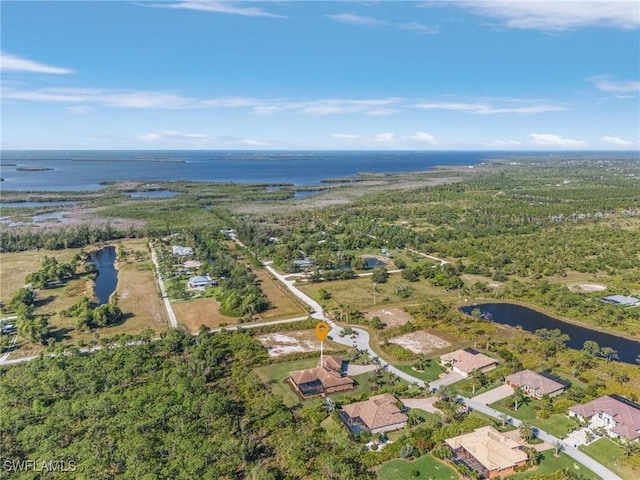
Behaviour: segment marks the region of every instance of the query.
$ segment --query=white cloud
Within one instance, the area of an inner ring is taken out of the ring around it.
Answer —
[[[363,16],[347,13],[341,14],[325,15],[329,18],[338,22],[343,23],[359,25],[367,25],[374,26],[385,25],[387,22],[370,17]]]
[[[434,136],[426,132],[416,132],[415,134],[409,137],[410,139],[414,140],[431,145],[439,145]]]
[[[374,136],[374,141],[377,143],[382,143],[387,144],[395,142],[395,138],[393,133],[381,133]]]
[[[640,81],[614,81],[610,75],[599,75],[590,78],[589,80],[600,90],[607,92],[636,92],[640,91]]]
[[[629,30],[640,28],[640,4],[636,1],[605,1],[599,0],[575,1],[539,0],[534,1],[522,0],[483,0],[474,2],[466,1],[452,4],[465,8],[478,15],[499,19],[509,28],[524,29],[536,29],[548,31],[560,31],[579,28],[592,27],[609,27]]]
[[[630,146],[634,143],[633,142],[625,140],[621,138],[614,136],[604,136],[600,139],[607,143],[618,146]]]
[[[532,144],[538,146],[570,147],[579,147],[585,145],[585,141],[566,138],[557,135],[551,134],[545,134],[533,133],[529,135],[532,139]]]
[[[334,133],[332,136],[334,138],[339,139],[343,139],[350,140],[358,138],[358,136],[353,134]]]
[[[487,144],[487,146],[496,147],[509,147],[518,146],[523,144],[523,142],[514,140],[506,140],[508,141],[500,140],[493,140]]]
[[[0,70],[3,72],[23,72],[36,73],[55,74],[57,75],[74,73],[74,71],[69,69],[47,65],[14,55],[9,54],[4,52],[0,52]]]
[[[317,115],[343,114],[346,113],[364,113],[370,115],[388,115],[394,113],[393,109],[384,108],[390,105],[394,105],[400,103],[402,99],[398,98],[385,98],[383,99],[366,99],[362,100],[344,99],[327,99],[303,102],[283,102],[279,108],[284,109],[298,110],[302,113]]]
[[[283,16],[270,13],[258,7],[248,7],[240,6],[239,2],[229,2],[197,0],[188,0],[170,4],[158,3],[151,4],[151,6],[163,8],[180,9],[193,10],[206,12],[230,14],[252,17],[287,18]]]
[[[532,105],[530,101],[520,100],[511,100],[503,106],[497,106],[487,103],[467,103],[445,102],[422,103],[415,105],[416,108],[428,110],[433,109],[459,111],[477,114],[536,114],[550,112],[567,111],[567,108],[559,105],[547,104]]]
[[[195,100],[167,92],[153,91],[125,91],[89,88],[48,88],[37,90],[22,90],[7,88],[2,91],[2,98],[20,100],[47,102],[95,104],[118,108],[148,108],[152,109],[159,108],[184,108],[194,105]]]
[[[184,140],[200,142],[206,141],[208,140],[208,136],[204,134],[190,133],[182,133],[177,131],[171,130],[165,130],[158,132],[151,132],[144,134],[138,136],[138,139],[144,141],[151,142],[170,139],[173,140]]]
[[[327,15],[325,16],[337,22],[341,23],[364,26],[373,26],[398,28],[404,30],[408,30],[423,33],[434,34],[438,32],[437,28],[430,27],[416,22],[392,22],[371,17],[358,15],[349,13],[343,13],[341,14],[335,14]]]
[[[72,106],[67,108],[67,111],[72,114],[79,115],[83,115],[89,112],[90,111],[90,107],[85,105],[78,105],[76,106]]]
[[[258,115],[268,115],[284,111],[288,111],[311,115],[353,114],[382,115],[391,115],[397,111],[389,107],[401,104],[405,99],[394,97],[375,99],[326,99],[295,101],[279,99],[275,100],[234,97],[201,99],[183,96],[172,92],[158,91],[114,90],[95,88],[49,88],[30,90],[8,87],[2,90],[2,99],[42,102],[71,103],[100,105],[115,108],[154,109],[228,108],[245,108]]]

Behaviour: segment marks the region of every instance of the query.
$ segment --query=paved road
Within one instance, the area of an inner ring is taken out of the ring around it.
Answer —
[[[162,275],[161,276],[160,267],[157,258],[156,252],[154,246],[150,243],[151,255],[151,259],[155,267],[156,275],[160,289],[161,293],[161,298],[163,299],[165,307],[169,320],[171,327],[178,328],[178,324],[176,316],[170,302],[168,295],[167,295]]]
[[[562,441],[562,448],[565,453],[592,471],[604,480],[622,480],[621,478],[598,462],[581,451]],[[458,396],[466,405],[472,408],[495,418],[501,419],[502,413],[490,407],[483,403],[464,397]],[[545,442],[551,445],[555,445],[560,439],[546,432],[535,427],[536,435]],[[510,417],[509,423],[519,428],[522,422],[516,418]]]

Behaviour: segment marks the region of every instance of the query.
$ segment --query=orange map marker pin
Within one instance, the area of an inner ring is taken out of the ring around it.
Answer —
[[[330,327],[326,322],[322,321],[316,324],[315,328],[315,332],[320,341],[323,342],[326,338],[330,330]]]

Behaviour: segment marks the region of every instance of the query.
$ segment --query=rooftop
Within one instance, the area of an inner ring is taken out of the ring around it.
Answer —
[[[392,394],[382,394],[371,397],[366,401],[349,404],[343,407],[343,411],[353,418],[360,417],[367,427],[371,430],[408,421],[408,417],[402,413],[396,404],[397,400]]]
[[[634,297],[622,295],[612,295],[610,296],[604,297],[600,300],[605,303],[609,303],[628,306],[631,306],[640,304],[640,299]]]
[[[532,388],[538,394],[542,396],[543,395],[552,393],[564,388],[564,384],[548,377],[529,370],[524,370],[505,377],[505,381],[512,383],[519,386],[523,386],[526,385]]]
[[[504,435],[490,426],[477,429],[473,432],[444,440],[448,445],[455,450],[462,447],[484,466],[490,471],[503,469],[516,466],[519,463],[528,459],[527,454],[520,449],[520,445],[515,441]]]
[[[497,364],[496,360],[481,353],[470,350],[461,349],[453,352],[441,355],[441,360],[444,362],[448,362],[453,364],[460,370],[466,373],[470,373],[475,370],[484,368]]]
[[[612,428],[611,431],[628,439],[633,440],[640,437],[640,405],[611,396],[604,396],[587,403],[569,408],[569,410],[586,419],[590,418],[597,413],[605,413],[614,419],[618,425]]]

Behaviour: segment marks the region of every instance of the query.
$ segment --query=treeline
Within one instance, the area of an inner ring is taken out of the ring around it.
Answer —
[[[29,458],[74,461],[77,467],[75,472],[56,472],[56,478],[132,479],[151,478],[193,479],[201,478],[274,480],[300,478],[336,480],[357,480],[375,477],[362,462],[360,451],[349,444],[336,444],[314,417],[291,411],[272,395],[269,387],[259,382],[251,370],[266,361],[265,349],[246,332],[205,334],[193,337],[172,329],[159,342],[146,342],[136,346],[105,349],[86,356],[46,357],[1,370],[0,383],[2,461],[17,461]],[[13,478],[33,478],[33,472],[12,472]]]
[[[131,227],[125,230],[115,228],[107,223],[99,226],[92,226],[85,224],[53,229],[37,230],[14,228],[4,228],[0,230],[0,252],[12,252],[37,249],[56,250],[71,248],[79,248],[95,244],[99,242],[125,238],[135,238],[142,237],[149,233]]]

